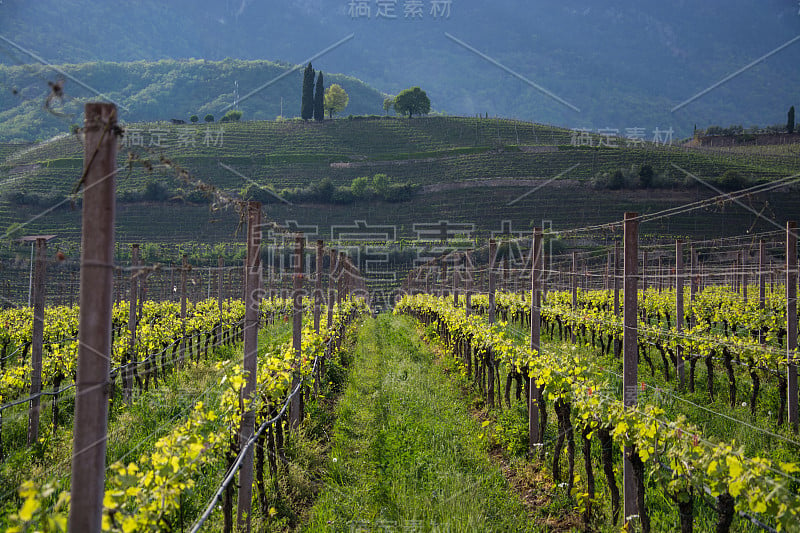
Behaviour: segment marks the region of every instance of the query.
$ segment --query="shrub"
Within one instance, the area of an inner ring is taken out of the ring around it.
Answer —
[[[334,204],[343,205],[347,205],[352,203],[356,200],[354,195],[349,187],[338,187],[333,193],[331,197],[331,202]]]
[[[717,181],[718,186],[725,191],[735,191],[743,189],[748,186],[748,179],[738,171],[730,169],[725,172]]]
[[[269,187],[262,187],[255,184],[248,184],[240,193],[243,199],[250,201],[256,201],[265,204],[279,203],[278,193]]]
[[[220,120],[220,122],[239,122],[243,114],[242,111],[236,110],[229,110]]]
[[[370,178],[366,176],[355,178],[351,183],[350,188],[354,197],[359,199],[363,199],[368,198],[371,194],[371,187]]]
[[[388,202],[394,203],[406,201],[411,199],[416,191],[416,186],[408,183],[402,184],[393,184],[386,189],[382,195],[382,199]]]
[[[641,167],[638,174],[641,187],[646,189],[651,187],[653,185],[653,181],[655,174],[653,169],[651,165],[646,164]]]
[[[625,188],[626,183],[625,181],[625,177],[622,170],[616,170],[608,179],[607,185],[610,190],[619,190]]]
[[[169,191],[164,185],[156,181],[152,180],[146,184],[144,193],[141,198],[145,201],[159,202],[164,201],[169,197]]]

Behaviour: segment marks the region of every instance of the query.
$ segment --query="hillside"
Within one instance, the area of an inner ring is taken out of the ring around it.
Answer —
[[[556,230],[597,224],[619,219],[625,210],[651,213],[717,194],[688,178],[679,168],[718,185],[729,170],[737,171],[750,185],[800,173],[800,162],[795,156],[716,151],[646,144],[637,147],[593,148],[571,146],[571,131],[536,124],[506,120],[436,117],[410,120],[387,117],[342,119],[321,124],[296,122],[250,122],[188,126],[157,123],[128,124],[128,137],[121,142],[119,162],[126,169],[118,175],[118,241],[174,242],[203,240],[208,243],[229,241],[238,223],[235,211],[215,210],[206,197],[176,177],[176,167],[234,199],[254,183],[275,191],[309,188],[328,178],[333,187],[348,188],[357,177],[385,174],[391,183],[414,186],[410,200],[392,203],[369,197],[340,202],[304,200],[266,205],[266,216],[280,223],[305,230],[311,238],[333,238],[340,227],[357,227],[357,221],[392,227],[390,240],[419,237],[420,225],[435,225],[444,220],[462,224],[476,236],[502,231],[503,221],[510,221],[512,231],[523,231],[548,219]],[[64,200],[82,169],[82,149],[79,136],[67,136],[12,151],[0,166],[1,230],[47,209],[47,214],[25,227],[25,233],[57,233],[65,240],[78,241],[80,212]],[[773,227],[738,206],[721,204],[693,212],[691,217],[673,217],[650,224],[643,230],[704,238]],[[800,200],[784,188],[746,199],[755,211],[779,218],[800,217]],[[633,175],[644,165],[652,165],[656,180],[649,189],[630,183],[615,191],[601,179],[620,170]],[[151,131],[163,131],[165,147],[147,147]],[[180,134],[195,140],[194,146],[177,146]],[[143,146],[130,146],[135,129]],[[171,161],[171,169],[160,164],[163,160]],[[128,165],[131,152],[138,158]]]
[[[322,56],[320,67],[325,71],[349,73],[382,91],[394,93],[416,84],[429,91],[435,109],[451,114],[503,116],[580,128],[673,127],[680,137],[691,136],[694,127],[784,123],[789,105],[799,105],[796,88],[800,85],[800,43],[776,50],[797,36],[799,19],[797,3],[784,0],[629,1],[555,0],[500,0],[488,3],[471,0],[453,1],[448,16],[432,17],[428,0],[420,17],[405,18],[401,1],[394,19],[377,17],[373,1],[369,18],[351,16],[348,1],[310,0],[240,0],[112,1],[99,3],[82,0],[5,0],[0,7],[0,34],[54,64],[105,61],[121,62],[200,58],[286,61],[297,65],[352,34],[352,39]],[[581,110],[570,109],[452,40],[448,34]],[[35,63],[31,56],[0,42],[0,61],[12,65]],[[773,51],[770,56],[676,112],[671,109]],[[232,82],[204,93],[205,102],[232,91]],[[257,86],[239,81],[243,94]],[[264,117],[251,118],[273,118],[278,112],[273,109]],[[11,90],[0,77],[3,93]]]
[[[82,124],[83,103],[96,96],[86,88],[77,84],[72,77],[117,103],[126,122],[181,120],[188,122],[191,115],[197,115],[201,122],[208,113],[219,120],[234,102],[235,83],[239,83],[239,108],[246,120],[273,120],[282,113],[288,117],[299,116],[302,69],[287,75],[295,66],[264,61],[227,60],[223,61],[183,60],[140,61],[125,63],[100,62],[56,65],[68,78],[42,65],[0,66],[0,83],[11,90],[0,91],[0,142],[28,141],[46,139],[58,134],[70,131],[71,124]],[[383,94],[352,77],[324,71],[325,85],[340,84],[351,98],[344,114],[371,114],[382,113]],[[51,90],[47,81],[65,80],[63,102],[52,102],[52,113],[42,109]],[[253,88],[263,86],[282,75],[287,76],[244,99]]]

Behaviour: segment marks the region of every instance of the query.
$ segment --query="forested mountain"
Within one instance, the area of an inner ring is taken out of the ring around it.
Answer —
[[[605,128],[674,128],[678,135],[690,135],[694,126],[784,123],[788,106],[800,104],[800,40],[776,51],[800,33],[800,6],[789,0],[675,0],[671,2],[620,0],[454,0],[390,1],[395,13],[381,12],[378,1],[324,0],[135,0],[92,2],[85,0],[4,0],[0,7],[0,34],[48,61],[58,63],[202,58],[207,60],[260,59],[299,64],[349,35],[353,37],[319,59],[322,70],[349,74],[384,92],[394,93],[417,84],[428,91],[434,110],[455,114],[485,113],[574,127]],[[0,41],[0,59],[8,64],[33,63],[31,56]],[[672,109],[770,52],[775,53],[676,111]],[[520,78],[524,78],[564,100],[559,102]],[[215,100],[222,91],[214,87],[203,99]],[[239,81],[242,94],[258,87]],[[13,89],[0,76],[3,92]],[[450,8],[434,17],[431,10]],[[496,62],[520,76],[515,77]]]
[[[244,88],[256,88],[291,71],[294,66],[263,61],[227,60],[218,62],[199,60],[161,60],[154,62],[141,61],[124,63],[100,62],[58,66],[59,70],[118,103],[123,122],[179,120],[188,121],[193,114],[201,123],[209,113],[218,121],[234,103],[238,84],[239,106],[244,120],[273,120],[280,115],[291,117],[299,115],[302,70],[297,70],[248,98]],[[82,123],[82,105],[91,95],[90,91],[68,77],[64,81],[62,102],[51,100],[47,113],[43,108],[51,91],[47,82],[63,77],[48,67],[40,65],[0,66],[0,79],[12,89],[0,92],[0,142],[45,138],[68,131],[72,123]],[[382,113],[383,95],[355,78],[324,72],[326,84],[339,84],[348,92],[351,101],[344,113],[363,114]]]

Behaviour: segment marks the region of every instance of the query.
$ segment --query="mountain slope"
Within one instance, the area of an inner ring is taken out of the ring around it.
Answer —
[[[91,2],[84,0],[5,0],[1,6],[0,33],[52,62],[160,60],[167,58],[226,58],[283,60],[298,64],[352,33],[354,38],[325,54],[320,61],[323,70],[348,73],[384,91],[393,93],[416,84],[429,91],[435,110],[464,115],[485,113],[574,127],[627,129],[640,126],[648,131],[672,127],[681,136],[691,135],[694,126],[784,123],[788,106],[798,104],[800,41],[779,51],[673,113],[673,108],[757,59],[782,46],[800,33],[800,17],[796,3],[785,0],[628,1],[554,0],[452,0],[450,17],[431,18],[432,0],[424,0],[423,19],[403,17],[405,1],[397,1],[397,19],[376,18],[376,3],[371,1],[371,18],[350,16],[348,0],[204,0],[160,2],[154,0]],[[457,43],[458,39],[581,110],[571,109]],[[31,57],[2,42],[0,61],[29,64]],[[241,85],[243,94],[258,86]]]
[[[213,114],[218,121],[234,101],[235,82],[239,83],[240,109],[245,120],[274,120],[281,112],[290,117],[299,114],[302,70],[297,70],[245,99],[244,87],[260,87],[290,71],[294,66],[263,61],[228,60],[217,62],[201,60],[162,60],[155,62],[107,63],[107,62],[59,65],[59,69],[118,103],[124,122],[135,122],[180,119],[188,122],[190,115],[197,114],[202,122],[206,114]],[[63,76],[44,66],[0,66],[0,80],[14,90],[0,92],[0,142],[45,138],[68,131],[71,123],[81,124],[82,103],[92,97],[91,92],[69,79],[65,80],[63,105],[53,101],[53,113],[43,110],[50,88],[46,82]],[[340,84],[350,96],[350,102],[344,114],[365,114],[382,113],[383,95],[357,79],[324,72],[326,87],[334,83]]]
[[[265,218],[302,230],[311,238],[335,239],[338,231],[349,233],[367,225],[393,228],[390,239],[416,237],[419,227],[439,227],[441,221],[466,224],[482,237],[509,227],[521,232],[546,219],[556,230],[618,221],[624,211],[654,213],[718,194],[688,178],[681,169],[719,187],[730,170],[752,183],[771,181],[800,173],[800,161],[795,155],[662,146],[650,144],[617,148],[573,147],[569,130],[518,121],[454,117],[406,118],[385,117],[343,119],[318,123],[260,121],[192,126],[146,123],[128,124],[120,147],[117,192],[119,211],[117,236],[121,242],[229,241],[239,221],[234,210],[218,211],[203,194],[176,174],[177,168],[235,200],[260,187],[274,191],[263,195]],[[7,156],[0,164],[0,232],[45,212],[24,229],[27,234],[57,234],[64,240],[79,240],[80,211],[72,211],[66,198],[83,169],[83,148],[78,134],[27,147],[0,147]],[[753,212],[781,221],[800,216],[800,196],[785,187],[746,198],[748,210],[721,201],[689,214],[656,220],[645,230],[668,235],[710,237],[773,228]],[[390,183],[415,185],[414,194],[405,201],[391,203],[373,198],[341,200],[300,197],[296,191],[315,187],[328,179],[333,187],[349,188],[357,178],[386,174]],[[652,165],[656,176],[652,187],[640,187],[638,173],[642,165]],[[619,191],[602,180],[618,171],[627,173],[629,182]],[[273,195],[285,188],[293,193],[291,204],[281,203]],[[163,147],[149,146],[155,131],[164,131]],[[177,140],[187,132],[194,143],[181,145]],[[132,143],[134,129],[142,136]]]

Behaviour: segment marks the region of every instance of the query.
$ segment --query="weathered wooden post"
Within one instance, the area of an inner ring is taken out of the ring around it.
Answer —
[[[797,223],[789,220],[786,227],[786,295],[787,309],[786,313],[787,319],[787,358],[788,370],[787,374],[788,398],[788,421],[794,432],[798,432],[798,391],[797,368],[797,341],[798,331],[797,308],[797,283],[798,279],[797,244]]]
[[[578,312],[577,309],[578,305],[577,290],[577,257],[576,252],[572,251],[571,287],[572,299],[572,306],[571,311],[572,315],[571,322],[574,324],[570,326],[571,336],[571,341],[574,345],[576,341],[577,318],[576,317]]]
[[[539,352],[540,348],[541,292],[542,256],[542,228],[533,228],[533,240],[532,283],[531,318],[531,330],[530,349]],[[528,382],[528,409],[529,449],[532,451],[535,444],[540,443],[542,439],[539,429],[539,418],[540,390],[536,383],[536,377],[525,375]]]
[[[496,283],[495,276],[495,261],[497,250],[496,240],[491,239],[489,243],[489,261],[488,298],[489,302],[488,315],[488,320],[489,324],[494,324],[495,320],[495,287]]]
[[[333,321],[333,313],[336,295],[335,293],[334,282],[338,275],[336,271],[337,266],[335,260],[337,253],[334,249],[330,249],[329,254],[328,284],[327,317],[328,328],[331,328]]]
[[[261,204],[257,202],[248,202],[248,232],[245,276],[246,297],[245,318],[243,332],[243,342],[244,346],[243,363],[245,374],[245,383],[241,392],[241,400],[246,409],[243,413],[239,435],[239,445],[242,449],[255,432],[255,412],[250,405],[251,397],[255,394],[257,381],[258,332],[260,323],[261,277],[261,262],[260,249],[262,237],[261,232]],[[238,531],[251,531],[251,516],[252,488],[254,475],[253,450],[252,445],[244,456],[239,475],[239,490],[237,510]]]
[[[758,268],[759,294],[759,309],[764,309],[766,297],[766,254],[764,240],[759,240],[759,264]]]
[[[304,249],[304,238],[302,234],[297,234],[295,241],[295,250],[294,254],[295,260],[293,282],[293,346],[295,358],[291,390],[293,391],[301,382],[300,366],[302,357],[302,317],[303,313],[302,304],[303,265]],[[302,411],[302,390],[299,390],[293,397],[290,403],[289,410],[290,424],[293,429],[298,429],[303,416]]]
[[[186,343],[186,328],[187,306],[187,276],[189,268],[188,261],[188,257],[185,253],[182,257],[181,275],[180,273],[181,312],[182,334],[180,343],[178,367],[182,367],[185,361]]]
[[[742,289],[742,295],[744,303],[747,304],[748,298],[748,288],[749,276],[747,270],[748,263],[747,260],[747,256],[748,254],[744,251],[740,252],[741,256],[741,266],[740,273],[741,278],[740,282]]]
[[[223,323],[223,296],[224,274],[224,261],[221,255],[218,259],[218,278],[217,297],[218,309],[220,313],[220,319],[217,331],[217,343],[221,343]]]
[[[618,319],[620,314],[620,290],[621,286],[620,273],[620,247],[618,242],[616,242],[614,252],[614,313],[616,318]],[[615,356],[618,360],[621,354],[621,343],[619,339],[615,337],[614,342]]]
[[[317,240],[316,245],[316,262],[315,266],[316,270],[315,283],[314,308],[314,328],[316,333],[318,334],[320,330],[320,319],[322,300],[322,280],[323,258],[323,240]]]
[[[489,324],[495,324],[495,288],[496,284],[495,267],[495,259],[497,251],[496,243],[492,238],[489,245],[489,291],[488,298],[489,302],[488,317]],[[487,385],[486,389],[489,407],[494,409],[495,373],[495,355],[490,351],[487,357],[486,373],[487,379]]]
[[[29,446],[35,444],[39,435],[40,403],[40,395],[42,387],[42,358],[44,327],[45,299],[46,255],[47,237],[36,237],[35,244],[36,250],[32,297],[33,301],[33,314],[31,356],[32,371],[31,376],[29,418],[27,440]]]
[[[624,319],[623,348],[623,387],[624,395],[623,400],[625,408],[635,408],[637,403],[638,395],[637,383],[638,379],[638,217],[638,213],[625,213],[624,230]],[[638,515],[637,489],[633,464],[629,457],[630,449],[626,447],[623,469],[624,485],[624,513],[626,525],[630,516]]]
[[[465,257],[465,309],[466,316],[470,316],[472,304],[471,300],[472,296],[472,281],[471,260],[471,250],[467,250]]]
[[[114,237],[117,109],[113,104],[90,103],[85,105],[84,173],[83,177],[84,195],[83,207],[79,345],[78,352],[71,485],[71,503],[69,519],[69,530],[75,532],[97,532],[102,530],[102,522],[111,347],[112,306],[113,302]]]
[[[676,303],[676,330],[678,335],[682,335],[684,319],[684,296],[683,271],[684,267],[683,260],[683,241],[679,240],[676,243],[676,265],[675,269]],[[676,352],[677,374],[681,390],[685,390],[685,369],[683,355],[683,347],[681,342],[677,343]]]
[[[460,275],[458,254],[454,252],[452,256],[453,260],[453,267],[452,271],[453,283],[453,293],[454,307],[459,307],[459,279]]]
[[[138,244],[131,244],[131,263],[133,268],[130,281],[129,306],[129,314],[128,319],[129,341],[128,354],[126,360],[126,367],[123,371],[123,390],[126,401],[130,402],[132,397],[133,379],[133,375],[136,370],[137,361],[136,350],[137,315],[139,292],[139,278],[140,272],[137,267],[139,266],[139,254],[140,248]]]
[[[699,288],[700,280],[698,265],[698,255],[693,245],[690,248],[691,273],[690,294],[690,309],[693,309],[694,304],[697,292]],[[689,325],[690,329],[695,327],[695,316],[693,312],[690,315],[690,321]]]
[[[447,257],[443,255],[440,259],[441,265],[441,269],[440,292],[441,296],[446,297],[449,295],[447,280],[448,278]]]

